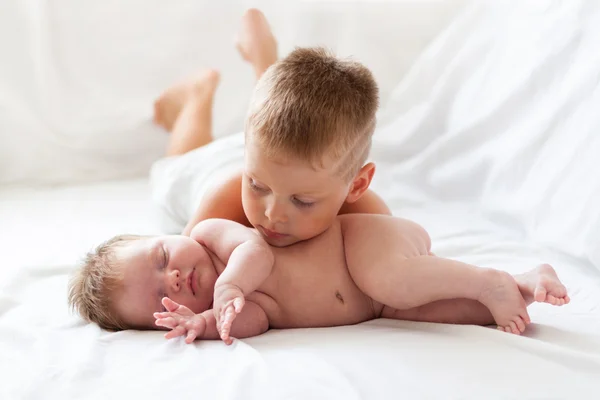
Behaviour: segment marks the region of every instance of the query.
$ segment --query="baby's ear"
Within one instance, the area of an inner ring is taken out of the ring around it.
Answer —
[[[375,164],[371,162],[363,166],[356,175],[353,179],[350,188],[350,190],[346,199],[346,203],[352,203],[358,200],[368,189],[373,178],[375,171]]]

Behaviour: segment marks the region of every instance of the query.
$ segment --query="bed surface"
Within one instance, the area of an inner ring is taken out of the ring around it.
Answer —
[[[271,331],[262,336],[240,341],[229,347],[219,342],[198,342],[188,347],[180,340],[166,341],[160,332],[104,332],[68,313],[66,305],[67,276],[85,251],[112,234],[124,232],[152,233],[154,229],[146,181],[134,180],[45,190],[17,189],[0,191],[0,216],[3,259],[0,282],[0,353],[2,357],[0,399],[150,397],[248,399],[252,398],[343,399],[406,397],[414,398],[573,398],[598,389],[600,373],[600,273],[592,265],[526,243],[467,207],[395,207],[399,214],[420,221],[431,233],[436,254],[518,273],[545,260],[554,264],[569,288],[573,304],[560,308],[542,305],[529,308],[534,323],[522,338],[484,327],[458,326],[378,320],[354,326],[326,329]]]

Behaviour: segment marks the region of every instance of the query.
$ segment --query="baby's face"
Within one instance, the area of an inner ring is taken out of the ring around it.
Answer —
[[[218,276],[213,263],[205,248],[189,237],[175,235],[150,238],[132,242],[130,245],[117,249],[117,255],[123,266],[123,288],[115,294],[115,305],[116,311],[128,325],[137,328],[157,329],[154,322],[153,312],[164,311],[161,300],[165,295],[178,303],[187,307],[196,313],[200,313],[210,308],[212,302],[214,286]]]
[[[307,162],[293,159],[279,160],[275,161],[263,156],[260,147],[248,137],[246,143],[245,166],[242,187],[242,198],[244,211],[250,222],[261,234],[270,245],[281,247],[312,238],[329,229],[349,193],[350,185],[331,172],[332,166],[326,165],[322,168],[316,169]]]

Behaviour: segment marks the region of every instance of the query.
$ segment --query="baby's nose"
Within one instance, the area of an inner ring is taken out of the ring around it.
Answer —
[[[180,283],[181,274],[179,270],[178,269],[174,269],[169,272],[169,285],[174,291],[178,292],[181,288],[181,281]]]

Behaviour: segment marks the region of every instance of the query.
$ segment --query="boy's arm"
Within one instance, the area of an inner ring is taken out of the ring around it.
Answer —
[[[207,192],[203,200],[199,205],[194,215],[187,224],[182,233],[184,235],[189,236],[193,228],[200,222],[207,219],[216,218],[231,220],[237,222],[246,226],[250,226],[243,210],[241,195],[242,176],[239,172],[223,182],[221,182]]]
[[[369,189],[356,201],[352,203],[344,203],[339,212],[340,215],[345,214],[359,214],[361,213],[374,214],[391,215],[391,211],[381,197],[379,197],[376,193]]]

